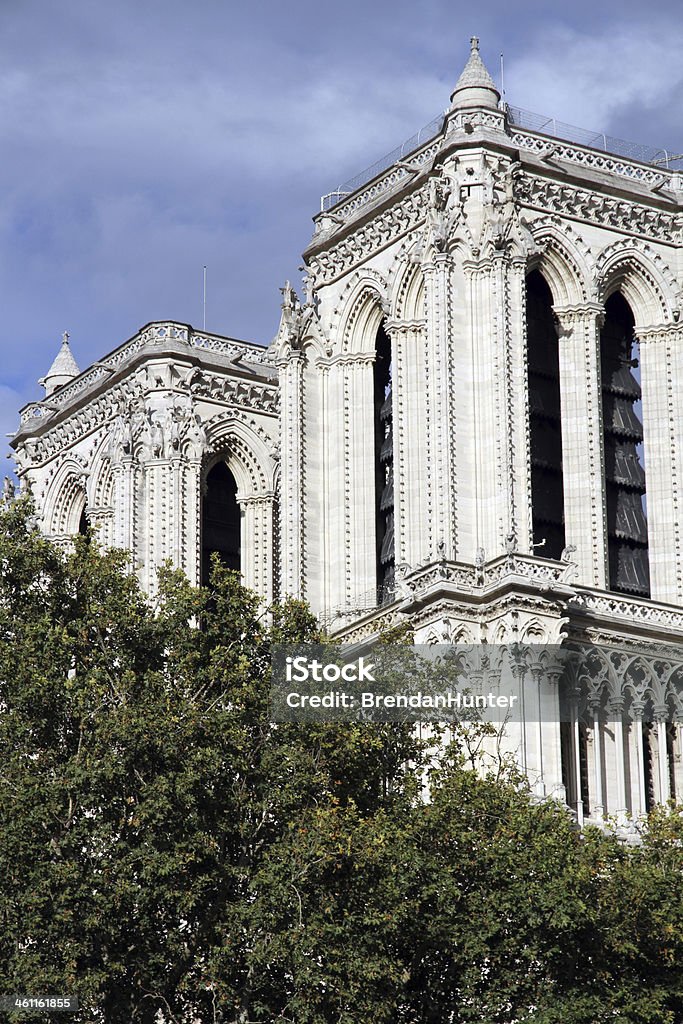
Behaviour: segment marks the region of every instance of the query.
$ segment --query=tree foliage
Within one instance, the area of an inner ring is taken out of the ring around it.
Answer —
[[[192,588],[180,574],[164,569],[154,605],[141,593],[123,553],[100,552],[92,539],[78,538],[67,552],[53,547],[32,526],[30,503],[21,498],[0,511],[0,973],[3,993],[77,995],[83,1008],[74,1021],[295,1024],[407,1024],[532,1021],[545,1024],[594,1024],[611,1021],[675,1024],[683,1019],[683,890],[681,884],[682,820],[676,811],[656,814],[641,846],[629,849],[607,832],[576,832],[566,812],[554,804],[536,805],[518,779],[489,780],[465,768],[455,745],[435,757],[409,727],[369,725],[272,725],[267,709],[272,643],[318,640],[317,625],[304,606],[289,600],[266,615],[233,574],[215,565],[210,590]]]

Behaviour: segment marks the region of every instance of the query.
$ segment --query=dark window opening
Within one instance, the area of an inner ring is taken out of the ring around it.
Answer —
[[[88,536],[88,533],[90,525],[85,506],[82,511],[79,519],[78,532],[81,536]]]
[[[206,478],[202,507],[201,537],[202,541],[201,564],[201,581],[204,586],[209,582],[211,554],[217,553],[222,564],[229,569],[239,571],[241,567],[241,514],[236,495],[237,489],[234,477],[224,462],[218,462],[210,471]]]
[[[601,334],[601,357],[602,403],[608,543],[608,588],[614,591],[650,597],[650,588],[646,509],[645,503],[646,483],[642,454],[643,430],[640,414],[641,387],[632,370],[639,366],[634,354],[634,319],[629,306],[621,294],[615,293],[605,302],[606,315]]]
[[[394,528],[393,434],[391,342],[382,325],[377,335],[374,369],[374,434],[375,456],[375,487],[377,604],[383,604],[393,600],[395,559]]]
[[[578,722],[578,753],[575,744],[574,723],[564,720],[560,725],[562,781],[565,789],[567,805],[578,812],[581,803],[584,816],[588,816],[590,812],[588,760],[588,733],[587,726],[582,722]],[[578,781],[577,778],[577,752],[578,754]],[[581,791],[577,791],[577,780]]]
[[[532,271],[526,280],[529,420],[531,459],[531,492],[533,543],[538,554],[549,559],[560,559],[565,545],[563,471],[558,334],[553,313],[551,291],[539,271]]]

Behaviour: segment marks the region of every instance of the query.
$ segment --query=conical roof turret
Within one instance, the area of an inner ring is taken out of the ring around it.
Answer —
[[[75,360],[69,345],[69,332],[64,332],[60,349],[47,374],[39,382],[45,389],[47,397],[79,374],[80,370]]]
[[[470,41],[471,49],[469,58],[458,80],[451,96],[451,109],[458,109],[468,107],[485,107],[497,109],[500,99],[500,95],[490,74],[482,60],[479,51],[479,37],[473,36]]]

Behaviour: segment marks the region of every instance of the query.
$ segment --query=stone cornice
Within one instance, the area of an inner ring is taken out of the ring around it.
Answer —
[[[586,629],[590,626],[606,631],[606,635],[624,640],[633,639],[634,635],[639,639],[646,638],[662,642],[673,635],[683,641],[683,611],[680,607],[598,590],[580,589],[568,605],[572,618],[581,621]]]
[[[372,218],[338,241],[330,239],[331,245],[315,250],[310,249],[305,255],[317,286],[330,283],[376,252],[394,243],[421,224],[424,220],[428,195],[424,182],[421,187],[411,192],[395,203],[379,212]]]
[[[641,344],[653,344],[657,342],[665,343],[669,342],[680,345],[683,344],[683,323],[679,322],[667,324],[653,325],[641,327],[636,327],[634,332],[636,337]]]
[[[683,229],[683,214],[670,208],[665,209],[653,199],[640,196],[619,197],[612,194],[596,183],[593,189],[569,183],[564,179],[555,179],[540,175],[527,169],[519,175],[517,196],[522,205],[548,213],[554,213],[575,221],[598,225],[630,235],[651,239],[672,246],[680,245],[680,234]]]
[[[49,402],[31,402],[21,410],[21,425],[11,443],[13,447],[26,437],[38,437],[114,389],[142,364],[151,360],[166,360],[182,366],[188,370],[192,367],[210,367],[247,382],[257,382],[266,387],[278,387],[274,377],[275,367],[265,355],[265,349],[219,336],[194,331],[186,325],[171,323],[156,323],[150,325],[104,359],[96,362],[71,382],[50,396]]]

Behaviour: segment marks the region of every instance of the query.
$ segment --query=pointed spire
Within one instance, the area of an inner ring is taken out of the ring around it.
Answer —
[[[473,36],[470,41],[471,49],[469,58],[457,82],[451,97],[451,109],[466,107],[487,107],[497,109],[500,95],[491,76],[481,58],[479,51],[479,37]]]
[[[39,382],[45,389],[47,397],[79,374],[80,370],[74,358],[69,345],[69,335],[67,331],[63,333],[61,347],[48,372]]]

